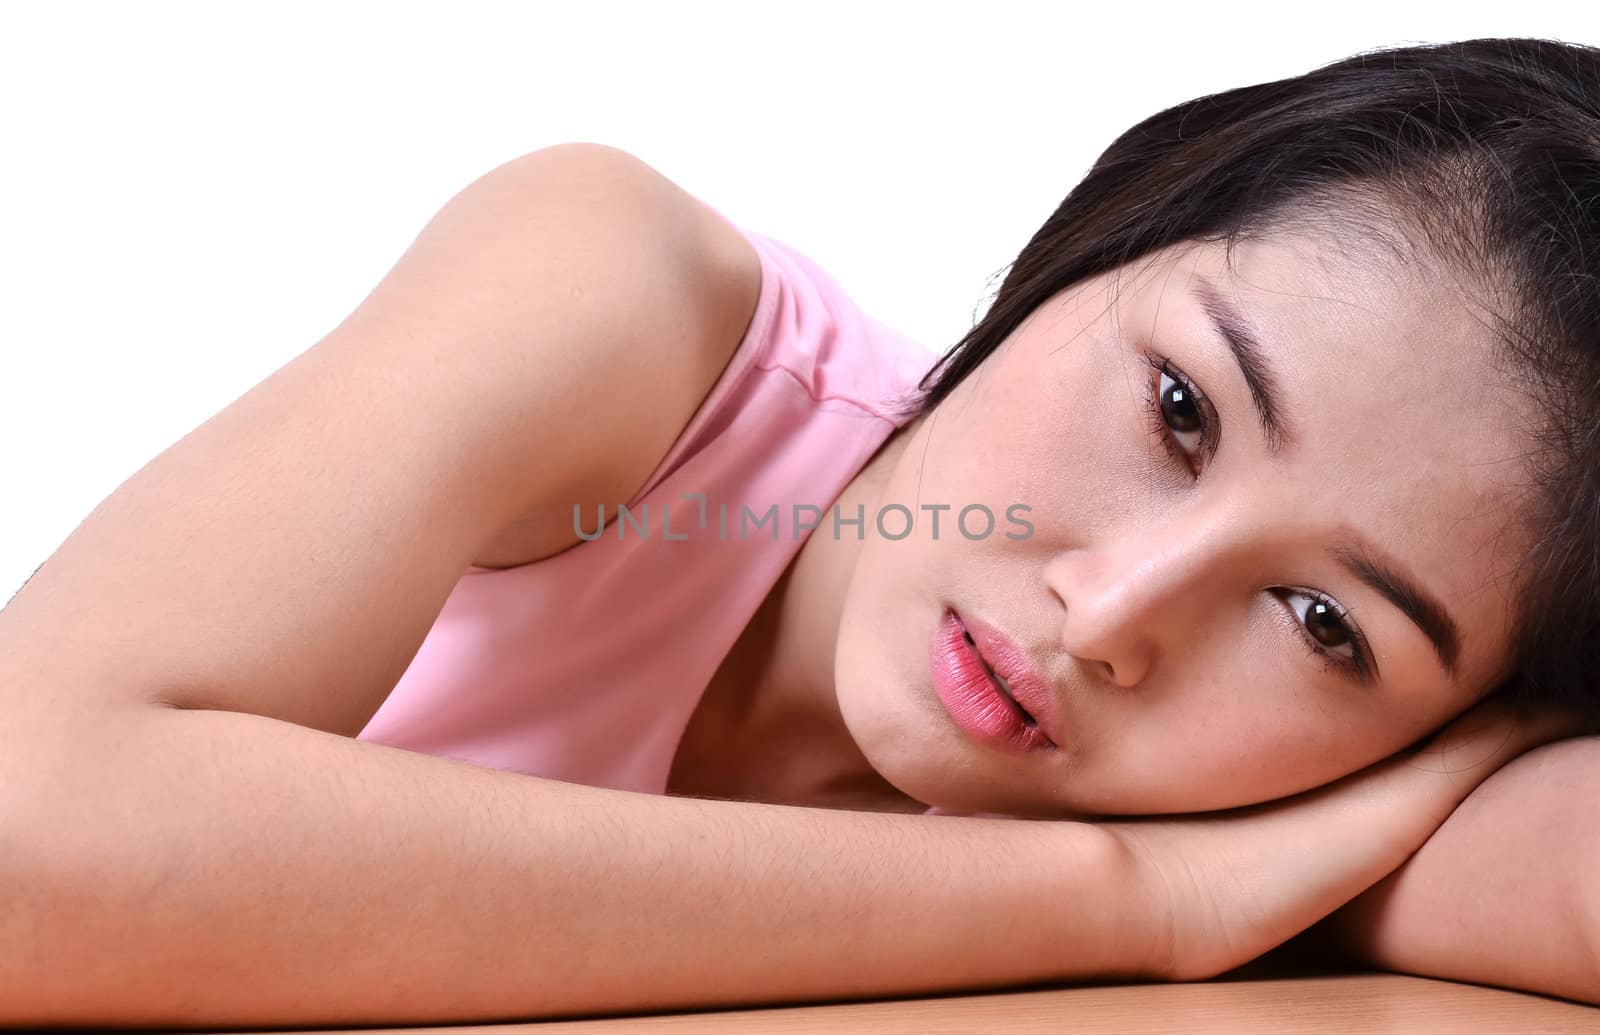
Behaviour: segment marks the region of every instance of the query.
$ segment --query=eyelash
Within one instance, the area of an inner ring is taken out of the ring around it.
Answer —
[[[1309,590],[1296,589],[1285,591],[1292,595],[1306,597],[1325,606],[1337,616],[1346,632],[1354,654],[1350,656],[1337,654],[1315,640],[1302,620],[1300,612],[1290,606],[1293,613],[1288,619],[1297,630],[1299,640],[1313,658],[1321,662],[1325,670],[1353,676],[1363,682],[1369,678],[1372,671],[1368,644],[1356,625],[1350,612],[1324,594]],[[1182,387],[1197,402],[1200,415],[1200,441],[1195,450],[1214,457],[1217,423],[1218,419],[1207,397],[1163,355],[1145,355],[1144,359],[1157,375],[1165,375]],[[1151,430],[1175,461],[1193,472],[1189,455],[1176,440],[1162,413],[1159,376],[1146,378],[1146,411],[1150,418]]]
[[[1174,368],[1166,357],[1148,354],[1144,359],[1157,375],[1163,374],[1181,385],[1199,404],[1201,427],[1201,440],[1196,450],[1214,455],[1213,440],[1215,436],[1216,421],[1208,398],[1196,388],[1190,380]],[[1159,376],[1146,377],[1146,408],[1152,433],[1161,441],[1169,454],[1181,465],[1192,470],[1189,454],[1175,441],[1172,430],[1166,423],[1161,410]]]
[[[1316,591],[1298,589],[1286,591],[1289,595],[1306,597],[1315,603],[1321,603],[1336,615],[1347,634],[1352,650],[1352,656],[1337,654],[1315,640],[1302,620],[1300,610],[1291,608],[1294,614],[1287,616],[1286,621],[1293,624],[1300,640],[1314,659],[1319,660],[1327,671],[1348,674],[1364,682],[1370,679],[1372,671],[1369,649],[1364,636],[1358,631],[1349,612],[1324,594]]]

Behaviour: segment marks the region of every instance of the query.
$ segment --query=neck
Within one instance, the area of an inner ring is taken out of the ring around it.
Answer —
[[[754,616],[739,648],[748,652],[740,667],[752,675],[744,714],[736,720],[738,757],[728,759],[730,775],[738,784],[740,797],[774,803],[874,811],[921,812],[928,806],[905,795],[876,772],[856,745],[843,720],[835,694],[836,646],[845,597],[864,540],[844,533],[836,538],[826,521],[807,540]],[[895,431],[835,500],[842,514],[854,514],[861,504],[869,535],[886,484],[920,418]]]

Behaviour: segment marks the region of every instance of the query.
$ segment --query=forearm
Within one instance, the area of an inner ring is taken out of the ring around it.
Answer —
[[[251,714],[155,708],[78,725],[70,747],[48,750],[13,739],[6,758],[4,900],[0,905],[0,1023],[286,1025],[446,1023],[906,994],[1135,974],[1130,922],[1138,916],[1111,840],[1089,824],[862,813],[640,794],[545,780],[363,742]]]
[[[1600,737],[1563,740],[1526,752],[1493,774],[1465,800],[1404,865],[1285,947],[1291,951],[1323,955],[1354,964],[1446,979],[1497,985],[1600,1004],[1600,831],[1595,830],[1595,802],[1600,799]]]

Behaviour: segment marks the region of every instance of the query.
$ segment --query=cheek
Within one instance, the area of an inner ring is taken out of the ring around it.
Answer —
[[[1345,760],[1354,744],[1330,744],[1327,734],[1314,728],[1319,720],[1315,710],[1293,716],[1282,713],[1264,719],[1238,700],[1222,708],[1193,700],[1164,715],[1159,711],[1144,715],[1110,743],[1084,774],[1100,773],[1104,782],[1082,780],[1078,791],[1094,799],[1093,806],[1105,812],[1186,813],[1238,807],[1282,798],[1326,783],[1360,767]]]
[[[1039,499],[1039,488],[1058,484],[1073,464],[1079,422],[1093,424],[1067,400],[1068,388],[1047,372],[1020,346],[997,353],[953,392],[924,430],[928,437],[908,450],[909,458],[921,461],[898,490],[923,500],[951,503],[953,510],[970,503],[983,503],[1003,517],[1005,505],[1021,501],[1036,508],[1060,501]]]
[[[1261,613],[1231,621],[1220,620],[1208,642],[1198,642],[1176,632],[1163,645],[1162,673],[1148,685],[1117,691],[1098,683],[1085,687],[1086,728],[1079,771],[1071,790],[1086,797],[1081,807],[1110,812],[1174,813],[1229,808],[1285,797],[1344,776],[1388,753],[1373,737],[1382,735],[1379,722],[1361,712],[1361,702],[1313,685],[1296,647],[1285,647],[1276,626]]]

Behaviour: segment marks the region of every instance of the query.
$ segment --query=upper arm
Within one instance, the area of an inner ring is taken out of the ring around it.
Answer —
[[[601,145],[581,144],[567,170],[572,180],[556,191],[578,205],[605,209],[600,215],[562,212],[560,222],[580,231],[571,249],[593,249],[605,259],[560,267],[578,319],[602,322],[583,337],[608,343],[578,355],[558,344],[538,349],[533,361],[551,368],[529,381],[542,387],[551,440],[547,450],[575,461],[580,450],[589,454],[587,461],[568,463],[559,474],[546,469],[544,479],[518,476],[537,492],[514,505],[514,514],[478,552],[473,563],[502,568],[548,556],[581,541],[574,528],[573,505],[589,516],[603,503],[609,511],[634,495],[682,431],[730,359],[751,320],[759,293],[761,268],[754,248],[736,228],[656,170],[626,153]],[[531,314],[526,324],[537,324],[542,318]]]
[[[755,258],[737,232],[641,161],[603,144],[567,144],[523,156],[487,172],[448,201],[367,297],[331,332],[139,469],[93,510],[0,613],[0,675],[10,727],[57,728],[75,711],[155,704],[246,711],[352,736],[360,731],[401,676],[459,577],[481,547],[509,523],[532,513],[571,513],[572,502],[625,499],[648,474],[730,356],[755,305]]]

